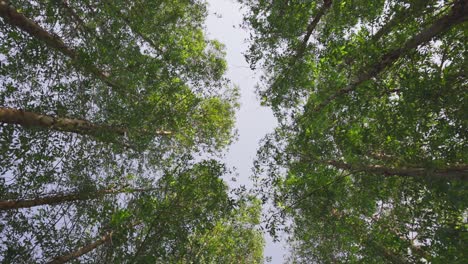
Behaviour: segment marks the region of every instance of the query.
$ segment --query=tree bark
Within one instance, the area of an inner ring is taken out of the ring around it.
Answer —
[[[117,127],[103,124],[96,124],[86,120],[52,116],[12,108],[0,107],[0,123],[17,124],[26,127],[41,127],[58,131],[75,133],[83,135],[98,136],[105,134],[112,134],[118,136],[124,136],[129,130],[126,128]],[[141,130],[140,133],[153,133],[154,135],[165,136],[171,135],[172,131],[156,130],[153,132],[146,130]]]
[[[93,65],[83,65],[80,61],[80,56],[75,50],[65,44],[59,37],[48,32],[35,22],[17,11],[17,9],[12,6],[5,0],[0,0],[0,16],[3,17],[6,22],[26,32],[33,37],[47,44],[51,48],[56,50],[68,57],[76,64],[82,68],[88,73],[92,74],[112,88],[113,90],[121,95],[127,96],[124,88],[108,78],[108,74],[100,70]]]
[[[436,20],[433,24],[405,42],[402,47],[393,50],[383,55],[379,61],[368,67],[366,71],[355,77],[353,81],[345,87],[334,93],[313,109],[313,112],[319,112],[330,103],[343,95],[350,93],[356,89],[362,83],[369,80],[377,75],[385,69],[393,64],[398,59],[411,50],[416,48],[420,45],[429,41],[433,38],[444,33],[454,26],[462,23],[468,20],[468,4],[466,0],[457,0],[452,7],[450,13]]]
[[[155,188],[149,188],[147,189],[131,189],[127,190],[123,189],[107,189],[98,191],[91,193],[77,193],[67,194],[48,196],[45,197],[27,200],[0,200],[0,210],[7,210],[25,208],[29,208],[37,206],[46,205],[53,205],[71,201],[79,201],[90,200],[102,197],[109,194],[132,193],[136,193],[145,192],[149,191],[156,190]]]
[[[412,168],[398,168],[386,167],[378,165],[354,165],[346,163],[341,161],[333,160],[323,162],[337,168],[357,172],[365,172],[387,176],[396,176],[419,177],[427,177],[439,179],[453,180],[457,180],[468,181],[468,165],[464,164],[448,168],[442,169],[437,169],[433,170],[425,168],[420,167]]]
[[[66,255],[60,256],[53,259],[53,260],[47,263],[51,264],[61,264],[76,259],[85,254],[92,251],[102,245],[110,241],[114,232],[111,231],[102,236],[97,240],[96,241],[82,247]]]
[[[61,131],[94,136],[106,133],[117,134],[115,135],[121,136],[127,133],[125,129],[113,127],[112,126],[95,124],[86,120],[62,117],[58,117],[31,112],[18,109],[4,107],[0,107],[0,122],[20,125],[26,127],[41,127]]]

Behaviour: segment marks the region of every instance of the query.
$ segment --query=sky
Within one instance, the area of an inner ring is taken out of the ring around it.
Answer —
[[[269,108],[261,106],[255,92],[255,87],[260,76],[261,72],[251,70],[247,62],[245,61],[243,53],[248,47],[247,39],[249,35],[248,32],[240,27],[242,20],[242,15],[239,4],[234,0],[209,0],[209,15],[206,22],[207,37],[211,39],[216,39],[225,44],[226,48],[228,68],[227,77],[231,80],[233,84],[238,85],[241,93],[240,102],[241,106],[237,113],[237,121],[236,128],[238,129],[239,137],[238,141],[231,146],[226,158],[226,163],[232,167],[236,167],[239,175],[237,182],[230,182],[231,185],[244,185],[247,187],[252,187],[252,183],[250,180],[251,170],[260,139],[264,137],[267,133],[272,132],[277,123],[272,112]],[[283,255],[287,253],[282,244],[278,243],[273,243],[270,237],[266,235],[265,257],[272,257],[271,263],[283,263]]]

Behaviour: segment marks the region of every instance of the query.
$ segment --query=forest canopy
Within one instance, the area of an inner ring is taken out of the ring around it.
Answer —
[[[260,141],[251,176],[254,188],[232,188],[222,177],[234,174],[223,158],[229,146],[236,141],[236,112],[239,107],[239,90],[226,76],[228,65],[223,40],[208,39],[205,25],[209,3],[204,0],[111,0],[55,1],[0,0],[0,262],[10,263],[268,263],[264,249],[266,232],[277,240],[284,238],[289,250],[286,263],[463,263],[468,261],[468,145],[467,61],[468,4],[467,0],[272,0],[239,0],[244,16],[242,28],[250,34],[245,59],[261,77],[256,89],[261,105],[272,109],[279,126]]]
[[[238,103],[238,91],[225,77],[226,66],[224,46],[216,40],[206,38],[203,26],[207,12],[207,3],[203,1],[59,1],[0,1],[0,176],[0,261],[4,263],[66,263],[192,263],[196,262],[259,263],[263,257],[263,238],[258,228],[261,207],[257,200],[247,195],[233,196],[222,178],[229,170],[217,157],[235,139],[234,116]],[[194,158],[203,155],[208,158],[204,160]]]
[[[467,1],[393,1],[389,0],[371,1],[269,1],[241,1],[248,9],[243,25],[252,31],[249,49],[245,56],[253,69],[260,68],[264,74],[257,90],[263,104],[271,107],[280,124],[276,130],[262,141],[255,164],[256,191],[264,202],[269,201],[273,208],[266,216],[266,225],[273,236],[279,231],[286,233],[291,250],[289,261],[299,263],[466,263],[468,198],[467,101],[466,59],[468,7]]]

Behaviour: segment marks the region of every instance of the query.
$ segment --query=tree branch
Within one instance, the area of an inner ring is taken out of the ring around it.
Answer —
[[[26,200],[0,200],[0,210],[9,210],[14,209],[27,208],[44,205],[53,205],[71,201],[81,201],[95,199],[102,197],[109,194],[132,193],[138,193],[157,190],[154,188],[148,188],[144,189],[140,188],[136,188],[134,189],[106,189],[97,191],[90,193],[77,193],[47,196],[39,198]]]
[[[107,243],[112,237],[113,233],[112,230],[104,235],[94,242],[84,246],[66,255],[60,256],[53,259],[53,260],[47,263],[52,264],[60,264],[65,263],[78,258],[83,255],[92,251],[103,244]]]
[[[352,171],[357,172],[365,172],[387,176],[397,176],[420,177],[428,177],[442,179],[453,180],[457,180],[468,181],[468,164],[463,164],[443,169],[430,169],[421,167],[405,168],[398,168],[386,167],[378,165],[359,165],[349,164],[342,161],[332,160],[326,161],[320,161],[324,163],[340,169]]]

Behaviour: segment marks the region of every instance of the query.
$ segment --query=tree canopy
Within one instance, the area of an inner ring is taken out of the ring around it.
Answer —
[[[259,203],[254,199],[233,196],[222,178],[229,171],[219,160],[224,150],[235,138],[234,117],[238,102],[237,88],[224,76],[227,67],[223,43],[205,37],[204,23],[207,12],[207,2],[195,0],[153,1],[20,1],[0,1],[0,95],[0,261],[7,263],[49,262],[54,263],[189,263],[210,260],[238,258],[246,263],[261,262],[263,255],[263,238],[258,230]],[[225,251],[213,250],[224,243],[220,236],[229,239]]]
[[[434,263],[453,262],[460,263],[467,259],[464,247],[467,243],[466,230],[468,164],[467,147],[466,57],[467,1],[260,1],[243,1],[247,11],[244,26],[252,31],[249,51],[245,54],[252,68],[260,68],[264,73],[258,89],[263,104],[271,106],[280,123],[276,131],[264,138],[256,163],[257,190],[265,201],[270,201],[275,209],[266,218],[271,234],[283,229],[288,234],[291,250],[290,261],[301,263],[416,263],[427,261]]]
[[[244,55],[251,68],[263,74],[256,88],[261,105],[271,107],[279,126],[261,141],[253,166],[254,189],[230,188],[223,178],[234,173],[222,160],[227,148],[236,138],[235,117],[239,104],[239,90],[226,76],[227,65],[225,47],[220,41],[207,38],[205,24],[209,4],[204,0],[112,0],[55,1],[0,0],[0,262],[10,263],[265,263],[263,229],[276,239],[285,237],[290,251],[285,261],[294,263],[467,263],[468,226],[467,63],[468,2],[464,0],[281,0],[239,0],[244,12],[243,28],[250,32],[249,47]]]

